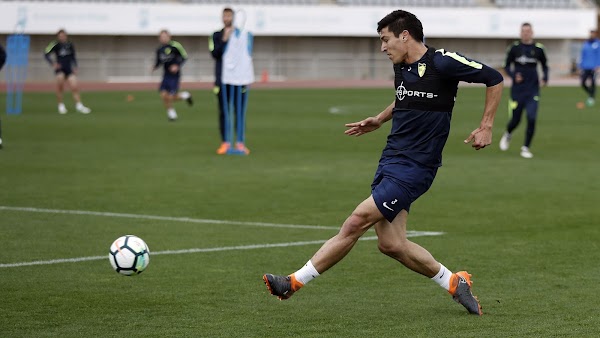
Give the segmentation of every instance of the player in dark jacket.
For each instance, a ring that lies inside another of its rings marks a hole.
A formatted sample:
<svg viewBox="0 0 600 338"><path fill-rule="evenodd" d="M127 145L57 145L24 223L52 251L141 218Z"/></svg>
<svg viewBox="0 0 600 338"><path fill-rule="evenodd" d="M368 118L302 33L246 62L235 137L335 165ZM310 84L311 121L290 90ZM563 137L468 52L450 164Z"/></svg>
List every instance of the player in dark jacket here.
<svg viewBox="0 0 600 338"><path fill-rule="evenodd" d="M61 114L66 114L67 110L63 102L63 96L65 81L70 85L73 98L76 103L76 110L81 113L86 114L90 113L91 109L82 104L76 77L78 67L77 62L74 45L68 39L66 31L62 29L57 32L57 39L49 43L45 51L44 56L47 61L53 68L55 72L56 81L57 85L56 90L56 95L58 103L58 112ZM52 56L54 53L54 59Z"/></svg>
<svg viewBox="0 0 600 338"><path fill-rule="evenodd" d="M543 71L542 85L546 87L549 71L544 46L540 43L533 42L533 31L530 23L524 23L521 28L521 40L513 43L508 49L504 70L513 80L509 110L512 116L500 141L500 147L502 151L508 150L513 131L518 125L521 119L523 110L527 111L527 125L525 141L520 153L523 158L533 158L530 147L534 135L540 95L540 82L537 67L540 62Z"/></svg>

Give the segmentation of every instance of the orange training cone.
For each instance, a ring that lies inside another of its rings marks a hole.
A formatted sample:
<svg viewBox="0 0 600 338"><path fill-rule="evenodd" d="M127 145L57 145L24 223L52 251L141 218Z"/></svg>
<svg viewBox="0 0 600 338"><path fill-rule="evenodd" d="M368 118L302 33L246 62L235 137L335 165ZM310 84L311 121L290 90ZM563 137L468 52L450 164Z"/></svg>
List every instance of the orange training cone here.
<svg viewBox="0 0 600 338"><path fill-rule="evenodd" d="M267 70L265 69L264 69L261 74L261 82L264 83L268 82L269 80L269 75Z"/></svg>

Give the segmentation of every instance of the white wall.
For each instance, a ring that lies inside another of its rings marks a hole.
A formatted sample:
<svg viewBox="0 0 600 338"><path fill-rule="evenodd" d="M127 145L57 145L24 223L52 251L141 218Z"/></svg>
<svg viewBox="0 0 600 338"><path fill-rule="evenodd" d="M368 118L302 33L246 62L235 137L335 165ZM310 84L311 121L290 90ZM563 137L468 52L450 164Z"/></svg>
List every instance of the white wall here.
<svg viewBox="0 0 600 338"><path fill-rule="evenodd" d="M80 78L84 81L157 81L156 77L150 77L149 72L158 43L156 39L157 31L167 27L187 50L190 58L184 69L184 81L210 81L213 73L213 62L207 49L208 35L221 26L220 20L221 6L170 4L126 4L11 2L0 2L0 34L12 33L18 22L32 38L28 75L28 81L52 81L53 73L42 57L42 52L58 28L66 28L76 47L80 66ZM379 43L375 29L377 21L393 8L371 7L352 8L329 6L297 6L293 7L273 6L255 7L247 6L247 25L255 32L255 73L259 75L266 69L272 77L291 79L388 79L392 75L389 60L378 51ZM541 10L451 9L416 8L411 10L423 20L428 45L463 53L497 68L502 66L505 50L512 40L517 39L521 23L527 21L533 24L536 38L546 45L553 77L568 74L573 54L573 39L585 38L596 22L596 10ZM0 42L5 42L5 36L0 36Z"/></svg>
<svg viewBox="0 0 600 338"><path fill-rule="evenodd" d="M2 2L0 13L0 33L11 33L19 29L29 34L52 34L61 26L73 34L100 35L155 35L161 28L169 28L175 35L206 36L220 26L220 15L223 7L219 5L193 5L177 3L145 4L46 2ZM432 38L444 37L453 38L508 38L517 34L519 25L525 21L532 22L538 38L585 38L590 28L595 27L597 18L595 9L568 10L535 9L459 8L441 8L421 7L405 9L416 14L423 22L426 36ZM309 6L243 6L243 13L237 17L258 36L344 36L359 37L376 36L376 22L395 8L376 7Z"/></svg>

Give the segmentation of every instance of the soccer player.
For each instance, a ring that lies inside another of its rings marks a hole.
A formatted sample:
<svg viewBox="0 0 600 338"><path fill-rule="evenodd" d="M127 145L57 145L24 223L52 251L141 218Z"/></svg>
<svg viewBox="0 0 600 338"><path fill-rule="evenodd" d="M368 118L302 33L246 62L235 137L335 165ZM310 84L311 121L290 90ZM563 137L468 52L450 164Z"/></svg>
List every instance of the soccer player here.
<svg viewBox="0 0 600 338"><path fill-rule="evenodd" d="M600 65L600 40L598 39L596 30L591 30L590 32L589 39L584 42L582 46L580 62L579 66L581 70L581 86L588 95L586 103L589 108L595 104L595 92L596 88L595 79L596 71ZM589 80L590 85L586 84Z"/></svg>
<svg viewBox="0 0 600 338"><path fill-rule="evenodd" d="M512 116L500 141L500 148L503 152L509 149L513 130L517 127L521 119L523 110L527 110L527 125L525 141L521 149L520 155L524 158L528 159L533 157L530 147L534 134L537 115L540 92L540 83L537 68L538 62L541 64L543 72L542 85L546 87L548 80L548 69L546 56L544 46L540 43L535 43L533 39L533 32L531 24L527 23L523 23L521 27L521 40L513 43L508 49L504 70L512 78L513 82L511 90L511 98L509 101L509 110Z"/></svg>
<svg viewBox="0 0 600 338"><path fill-rule="evenodd" d="M78 88L76 75L77 73L77 63L74 45L69 40L65 30L61 29L56 33L57 39L49 43L45 51L45 58L49 64L54 68L57 86L56 89L56 95L58 103L58 113L65 114L68 112L63 102L63 96L65 81L70 85L73 98L76 103L76 110L81 113L86 114L90 113L91 109L82 104L80 94ZM52 59L52 54L55 54L55 60Z"/></svg>
<svg viewBox="0 0 600 338"><path fill-rule="evenodd" d="M166 30L162 30L159 35L158 39L161 45L156 52L156 60L151 72L155 71L162 63L164 69L163 78L159 88L160 95L167 110L167 114L169 121L175 121L178 117L176 111L173 107L173 103L178 100L185 100L191 106L193 102L191 94L186 91L179 92L181 72L181 68L187 59L187 53L181 44L171 39L170 33Z"/></svg>
<svg viewBox="0 0 600 338"><path fill-rule="evenodd" d="M500 73L485 65L456 53L429 47L423 43L423 27L417 16L402 10L396 10L379 21L377 29L381 40L381 49L393 63L396 93L394 102L377 115L358 122L346 124L345 135L358 136L374 131L391 119L392 126L375 175L370 196L359 204L343 224L338 234L327 241L302 268L288 276L263 275L263 280L272 294L283 300L289 298L303 286L329 269L345 257L363 234L374 225L378 239L378 247L381 252L414 271L429 278L445 289L472 314L482 315L481 308L477 299L472 295L470 275L465 271L453 273L435 259L426 249L408 240L406 234L407 219L411 203L428 190L441 164L442 151L449 135L450 123L459 81L483 83L487 86L483 116L478 128L473 131L463 143L470 143L478 151L491 143L493 122L502 93L503 79Z"/></svg>
<svg viewBox="0 0 600 338"><path fill-rule="evenodd" d="M217 154L225 154L231 147L230 143L226 142L225 127L225 118L224 105L227 102L221 94L222 80L222 58L230 36L234 30L233 22L234 16L234 11L230 8L224 8L222 14L222 20L225 27L219 31L214 32L209 39L209 50L215 62L215 79L213 91L217 98L219 111L219 124L221 139L221 145L217 150Z"/></svg>
<svg viewBox="0 0 600 338"><path fill-rule="evenodd" d="M0 70L2 69L5 63L6 59L6 53L2 45L0 45ZM0 149L4 148L3 147L2 142L1 121L0 120Z"/></svg>

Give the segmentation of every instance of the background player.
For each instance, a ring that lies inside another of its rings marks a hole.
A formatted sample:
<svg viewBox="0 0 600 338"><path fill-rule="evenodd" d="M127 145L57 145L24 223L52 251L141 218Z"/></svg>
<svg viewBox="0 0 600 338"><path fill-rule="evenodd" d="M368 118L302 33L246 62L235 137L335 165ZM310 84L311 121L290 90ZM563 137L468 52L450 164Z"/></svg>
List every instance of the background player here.
<svg viewBox="0 0 600 338"><path fill-rule="evenodd" d="M171 40L171 34L166 30L162 30L158 38L161 45L156 52L156 59L155 64L151 70L154 71L162 64L164 69L163 78L159 88L160 94L167 112L168 120L175 121L178 117L176 111L173 107L173 103L178 100L186 100L190 107L193 103L192 97L189 92L185 91L178 93L180 84L181 72L181 68L187 59L187 54L182 45L178 42Z"/></svg>
<svg viewBox="0 0 600 338"><path fill-rule="evenodd" d="M209 50L215 62L215 71L214 69L215 81L213 91L217 98L219 113L219 124L221 139L221 145L217 150L217 154L226 154L232 145L226 141L224 121L225 119L224 105L226 101L221 95L222 77L222 58L229 38L234 30L233 24L234 16L234 11L230 8L224 8L222 14L222 19L224 26L220 31L215 31L209 40Z"/></svg>
<svg viewBox="0 0 600 338"><path fill-rule="evenodd" d="M346 134L359 136L377 129L385 122L392 120L392 127L372 185L372 195L359 204L343 224L338 234L327 241L301 269L288 276L264 275L263 279L271 293L282 299L287 299L304 285L336 264L347 255L359 238L371 227L375 227L380 251L412 270L430 278L445 289L472 314L481 314L481 309L478 302L471 292L470 275L464 271L453 273L441 264L425 249L406 238L406 225L410 204L429 189L441 163L442 151L449 134L451 117L459 81L485 83L487 87L484 113L479 128L475 129L465 141L478 150L491 143L493 121L502 94L503 78L496 70L458 54L427 47L423 42L423 27L417 17L408 12L397 10L384 17L378 24L382 52L386 53L394 65L396 94L395 101L379 114L361 121L347 124Z"/></svg>
<svg viewBox="0 0 600 338"><path fill-rule="evenodd" d="M2 45L0 45L0 70L2 69L5 63L6 59L6 53ZM4 148L3 147L2 142L2 135L1 124L1 120L0 122L0 149Z"/></svg>
<svg viewBox="0 0 600 338"><path fill-rule="evenodd" d="M68 39L66 31L62 29L57 32L57 39L51 42L45 50L45 58L55 71L56 77L56 95L58 103L58 113L65 114L68 112L63 101L63 95L65 82L69 83L73 98L76 103L76 110L81 113L86 114L90 113L91 109L82 104L76 78L77 70L77 63L74 46ZM52 59L52 54L55 54L55 60Z"/></svg>
<svg viewBox="0 0 600 338"><path fill-rule="evenodd" d="M600 65L600 40L598 39L596 30L591 30L589 37L582 45L581 56L579 65L581 70L581 86L588 95L586 100L586 104L589 108L595 104L596 76L596 71ZM590 85L586 85L589 80Z"/></svg>
<svg viewBox="0 0 600 338"><path fill-rule="evenodd" d="M500 141L500 148L503 152L509 149L513 130L519 125L524 108L527 113L527 125L525 141L521 149L520 155L524 158L532 158L533 154L529 151L534 134L537 116L540 92L540 83L537 68L538 62L541 64L543 72L542 85L546 87L548 80L548 69L546 56L544 46L540 43L535 43L533 39L533 32L531 24L527 23L523 23L521 27L521 40L513 43L508 49L504 70L512 78L513 82L511 90L511 98L509 101L509 110L511 113L511 118L507 126L507 128Z"/></svg>

